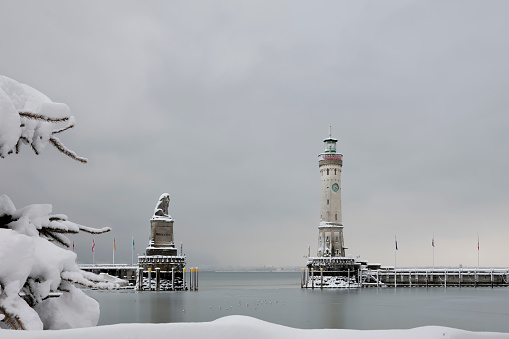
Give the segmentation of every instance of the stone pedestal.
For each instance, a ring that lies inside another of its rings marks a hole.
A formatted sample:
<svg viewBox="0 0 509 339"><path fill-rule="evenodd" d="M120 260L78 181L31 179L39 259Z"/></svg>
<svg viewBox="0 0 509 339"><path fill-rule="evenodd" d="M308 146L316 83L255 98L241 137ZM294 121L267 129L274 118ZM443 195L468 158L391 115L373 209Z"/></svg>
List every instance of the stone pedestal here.
<svg viewBox="0 0 509 339"><path fill-rule="evenodd" d="M174 244L173 229L173 225L174 221L171 217L167 216L154 216L150 221L151 227L151 231L150 235L149 246L146 250L146 254L149 256L159 255L162 256L177 256L177 250Z"/></svg>

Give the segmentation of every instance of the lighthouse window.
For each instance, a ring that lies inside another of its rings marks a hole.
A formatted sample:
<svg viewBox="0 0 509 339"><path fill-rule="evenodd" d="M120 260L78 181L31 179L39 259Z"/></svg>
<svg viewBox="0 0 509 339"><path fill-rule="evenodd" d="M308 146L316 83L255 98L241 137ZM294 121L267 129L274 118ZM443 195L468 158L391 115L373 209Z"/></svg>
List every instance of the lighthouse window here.
<svg viewBox="0 0 509 339"><path fill-rule="evenodd" d="M335 214L335 219L337 222L337 214Z"/></svg>
<svg viewBox="0 0 509 339"><path fill-rule="evenodd" d="M336 176L337 173L337 169L334 170Z"/></svg>
<svg viewBox="0 0 509 339"><path fill-rule="evenodd" d="M329 199L327 199L327 205L329 205Z"/></svg>
<svg viewBox="0 0 509 339"><path fill-rule="evenodd" d="M329 169L327 169L327 175L329 175Z"/></svg>

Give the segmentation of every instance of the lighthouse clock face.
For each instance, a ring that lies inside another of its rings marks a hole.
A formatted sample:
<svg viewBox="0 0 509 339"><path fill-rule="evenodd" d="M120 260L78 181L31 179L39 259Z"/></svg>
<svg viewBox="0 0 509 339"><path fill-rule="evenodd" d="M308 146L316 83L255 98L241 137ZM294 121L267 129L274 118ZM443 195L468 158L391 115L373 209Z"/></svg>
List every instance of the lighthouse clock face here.
<svg viewBox="0 0 509 339"><path fill-rule="evenodd" d="M335 182L332 186L332 190L335 192L337 192L339 189L339 185L336 183Z"/></svg>

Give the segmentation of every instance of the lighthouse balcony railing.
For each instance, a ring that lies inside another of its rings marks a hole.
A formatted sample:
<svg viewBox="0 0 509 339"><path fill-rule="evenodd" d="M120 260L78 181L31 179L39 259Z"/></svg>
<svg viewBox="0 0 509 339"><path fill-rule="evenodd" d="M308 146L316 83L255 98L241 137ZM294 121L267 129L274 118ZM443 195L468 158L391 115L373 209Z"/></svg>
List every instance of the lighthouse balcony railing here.
<svg viewBox="0 0 509 339"><path fill-rule="evenodd" d="M338 153L323 153L319 155L319 160L342 160L343 155Z"/></svg>
<svg viewBox="0 0 509 339"><path fill-rule="evenodd" d="M138 263L185 263L186 256L138 256Z"/></svg>

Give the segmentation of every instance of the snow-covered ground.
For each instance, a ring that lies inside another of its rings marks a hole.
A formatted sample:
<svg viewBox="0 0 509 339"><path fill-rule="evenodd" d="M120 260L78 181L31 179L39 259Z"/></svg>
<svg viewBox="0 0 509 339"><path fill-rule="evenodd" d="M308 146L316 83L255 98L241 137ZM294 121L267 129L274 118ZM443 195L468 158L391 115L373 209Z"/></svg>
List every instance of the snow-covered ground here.
<svg viewBox="0 0 509 339"><path fill-rule="evenodd" d="M196 323L144 324L123 324L66 330L52 331L11 331L5 330L0 332L0 338L5 339L34 338L68 339L111 338L131 339L148 338L154 339L163 338L179 338L236 339L240 338L245 339L290 338L294 339L323 338L364 339L374 338L381 339L388 339L409 338L414 339L453 338L462 339L485 338L509 338L509 334L502 333L472 332L444 327L432 326L403 330L374 330L368 331L360 330L320 329L296 329L266 322L250 317L234 315L222 318L211 322Z"/></svg>

